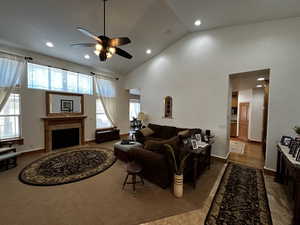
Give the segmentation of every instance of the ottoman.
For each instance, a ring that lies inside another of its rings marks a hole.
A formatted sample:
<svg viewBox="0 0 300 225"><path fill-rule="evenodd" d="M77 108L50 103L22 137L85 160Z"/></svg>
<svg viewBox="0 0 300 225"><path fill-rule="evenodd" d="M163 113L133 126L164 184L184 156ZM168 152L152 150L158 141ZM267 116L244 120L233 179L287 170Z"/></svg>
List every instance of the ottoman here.
<svg viewBox="0 0 300 225"><path fill-rule="evenodd" d="M114 144L114 153L117 158L122 161L127 162L128 162L128 152L132 149L136 147L142 147L142 144L138 142L131 142L131 144L121 144L121 141L120 141Z"/></svg>

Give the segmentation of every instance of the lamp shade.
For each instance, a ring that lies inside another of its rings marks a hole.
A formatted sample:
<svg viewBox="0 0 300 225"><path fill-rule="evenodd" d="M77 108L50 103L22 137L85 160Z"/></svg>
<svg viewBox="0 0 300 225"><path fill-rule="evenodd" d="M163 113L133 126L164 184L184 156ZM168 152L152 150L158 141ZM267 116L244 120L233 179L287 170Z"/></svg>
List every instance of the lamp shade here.
<svg viewBox="0 0 300 225"><path fill-rule="evenodd" d="M141 112L138 114L138 115L137 119L141 121L146 121L147 119L147 115L145 113Z"/></svg>

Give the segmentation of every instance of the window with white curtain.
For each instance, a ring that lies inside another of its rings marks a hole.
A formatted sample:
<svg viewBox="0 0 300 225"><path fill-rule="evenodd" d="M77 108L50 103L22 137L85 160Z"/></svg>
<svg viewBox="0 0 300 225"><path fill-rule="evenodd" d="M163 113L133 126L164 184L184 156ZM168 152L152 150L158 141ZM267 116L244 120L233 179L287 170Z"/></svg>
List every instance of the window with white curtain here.
<svg viewBox="0 0 300 225"><path fill-rule="evenodd" d="M139 113L140 113L140 101L136 99L130 99L129 102L129 118L131 122L133 119L134 118L132 117L137 118Z"/></svg>
<svg viewBox="0 0 300 225"><path fill-rule="evenodd" d="M51 67L28 63L28 88L40 89L58 91L86 94L93 95L93 80L91 76L73 72Z"/></svg>
<svg viewBox="0 0 300 225"><path fill-rule="evenodd" d="M113 126L109 120L106 115L100 98L99 97L96 101L96 128L98 129L105 128L109 128Z"/></svg>
<svg viewBox="0 0 300 225"><path fill-rule="evenodd" d="M99 93L98 94L98 89L97 91L98 95L99 94L103 97L107 98L111 98L116 97L116 90L112 81L107 79L105 79L97 78L97 82L101 82L101 87L100 89L101 93Z"/></svg>
<svg viewBox="0 0 300 225"><path fill-rule="evenodd" d="M20 137L20 95L16 93L11 94L3 108L0 112L0 139L5 139L16 138Z"/></svg>

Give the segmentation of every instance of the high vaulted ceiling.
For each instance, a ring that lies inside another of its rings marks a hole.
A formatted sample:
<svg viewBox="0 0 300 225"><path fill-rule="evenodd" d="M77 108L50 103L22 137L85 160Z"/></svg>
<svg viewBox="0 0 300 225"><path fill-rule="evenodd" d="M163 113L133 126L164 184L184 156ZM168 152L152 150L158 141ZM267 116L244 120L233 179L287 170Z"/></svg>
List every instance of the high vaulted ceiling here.
<svg viewBox="0 0 300 225"><path fill-rule="evenodd" d="M300 0L228 0L224 1L216 0L108 0L107 5L108 12L107 19L107 32L110 37L128 36L133 43L122 47L133 55L133 60L128 60L117 55L105 62L99 62L92 49L84 48L70 48L70 43L92 41L75 30L78 24L99 35L103 33L103 4L101 0L28 0L24 1L16 0L1 0L0 11L0 38L4 44L19 48L33 51L101 69L102 68L118 73L126 74L182 37L189 32L204 30L220 27L291 17L300 16ZM193 22L197 19L201 19L202 23L201 27L195 27ZM44 45L48 41L54 42L55 48L49 48ZM148 56L145 52L148 48L152 49L152 54ZM92 57L88 60L84 58L85 53Z"/></svg>

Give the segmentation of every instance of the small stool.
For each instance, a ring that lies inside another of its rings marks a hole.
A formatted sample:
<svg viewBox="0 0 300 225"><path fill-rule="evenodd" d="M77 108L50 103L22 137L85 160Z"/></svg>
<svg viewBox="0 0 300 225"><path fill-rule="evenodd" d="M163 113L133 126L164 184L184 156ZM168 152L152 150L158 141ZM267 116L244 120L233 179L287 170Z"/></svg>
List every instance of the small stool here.
<svg viewBox="0 0 300 225"><path fill-rule="evenodd" d="M123 184L123 189L125 188L126 184L131 184L133 185L133 189L134 193L136 191L135 186L138 183L142 183L144 186L144 182L142 176L141 177L142 167L140 165L135 162L131 162L127 164L127 175ZM132 177L132 182L127 182L129 175L133 176ZM136 176L139 176L141 180L141 182L137 182L136 180Z"/></svg>

